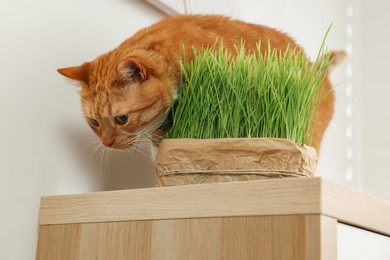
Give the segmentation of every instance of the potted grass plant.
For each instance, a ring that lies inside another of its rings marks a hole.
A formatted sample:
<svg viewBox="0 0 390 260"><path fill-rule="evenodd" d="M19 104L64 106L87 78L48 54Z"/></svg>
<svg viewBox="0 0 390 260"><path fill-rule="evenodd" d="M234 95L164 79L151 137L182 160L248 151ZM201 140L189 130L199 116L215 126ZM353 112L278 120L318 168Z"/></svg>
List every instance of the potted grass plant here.
<svg viewBox="0 0 390 260"><path fill-rule="evenodd" d="M166 137L161 143L156 163L158 177L157 186L166 186L188 184L262 179L268 178L311 177L314 173L317 158L315 149L308 145L313 131L314 113L320 102L320 95L327 68L330 63L330 57L325 55L321 62L310 63L301 50L288 49L283 52L269 48L265 55L260 52L260 44L256 53L247 53L244 43L238 47L234 57L226 51L222 43L201 51L194 50L194 59L190 62L182 61L182 76L177 101L171 106L171 121L166 127ZM324 53L322 45L320 55Z"/></svg>

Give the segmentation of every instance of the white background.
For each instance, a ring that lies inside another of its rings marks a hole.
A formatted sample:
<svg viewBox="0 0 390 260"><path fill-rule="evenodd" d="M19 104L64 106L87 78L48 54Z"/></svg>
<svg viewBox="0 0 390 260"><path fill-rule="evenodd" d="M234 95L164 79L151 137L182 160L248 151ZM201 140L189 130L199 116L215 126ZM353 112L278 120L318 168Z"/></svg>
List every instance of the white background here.
<svg viewBox="0 0 390 260"><path fill-rule="evenodd" d="M154 168L145 156L122 153L110 154L109 165L99 160L98 151L89 159L94 150L87 150L94 137L83 120L77 90L56 73L56 68L77 65L111 49L138 30L161 19L165 16L149 4L136 0L97 1L87 0L50 1L46 0L24 1L0 0L0 259L34 259L37 235L37 222L40 196L49 195L154 186ZM328 25L333 21L333 27L328 39L329 49L351 49L352 53L350 60L335 70L332 79L336 84L337 101L335 115L323 143L318 174L326 178L390 200L390 174L387 166L390 125L388 62L390 55L387 50L390 39L390 17L386 14L390 9L390 2L386 0L361 1L355 0L298 0L293 2L285 0L271 1L245 0L225 2L223 13L248 21L260 23L279 28L293 36L311 57L315 56ZM204 6L192 4L193 11L204 10Z"/></svg>

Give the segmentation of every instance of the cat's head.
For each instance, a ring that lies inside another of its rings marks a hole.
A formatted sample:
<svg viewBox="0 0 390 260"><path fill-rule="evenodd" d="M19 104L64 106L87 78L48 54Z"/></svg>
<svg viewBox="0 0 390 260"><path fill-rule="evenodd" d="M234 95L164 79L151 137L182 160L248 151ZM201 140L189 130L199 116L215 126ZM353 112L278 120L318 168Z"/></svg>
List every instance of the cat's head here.
<svg viewBox="0 0 390 260"><path fill-rule="evenodd" d="M93 61L85 63L79 66L59 69L58 72L68 78L77 82L81 86L81 90L80 94L84 116L88 124L99 138L103 146L115 149L128 149L141 138L151 134L158 129L165 119L165 114L172 101L172 94L166 80L164 80L157 66L155 68L146 58L136 57L129 57L116 62L108 57L102 56Z"/></svg>

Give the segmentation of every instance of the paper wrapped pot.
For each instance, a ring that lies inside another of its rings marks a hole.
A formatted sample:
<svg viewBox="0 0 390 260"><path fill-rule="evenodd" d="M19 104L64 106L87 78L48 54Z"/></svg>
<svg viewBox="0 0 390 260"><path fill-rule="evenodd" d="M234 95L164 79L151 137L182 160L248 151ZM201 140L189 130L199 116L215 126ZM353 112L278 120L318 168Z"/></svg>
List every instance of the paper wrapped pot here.
<svg viewBox="0 0 390 260"><path fill-rule="evenodd" d="M158 177L157 186L167 186L193 184L257 180L262 179L312 177L316 167L317 157L315 149L309 146L300 146L289 140L285 139L261 138L226 138L222 139L166 139L161 142L156 161L156 168Z"/></svg>

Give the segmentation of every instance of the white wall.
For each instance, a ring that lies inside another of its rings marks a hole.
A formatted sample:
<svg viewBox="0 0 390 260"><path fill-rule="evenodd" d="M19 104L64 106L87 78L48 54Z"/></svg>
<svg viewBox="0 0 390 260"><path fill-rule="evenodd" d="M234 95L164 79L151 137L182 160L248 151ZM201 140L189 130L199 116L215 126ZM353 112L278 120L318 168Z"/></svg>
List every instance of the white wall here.
<svg viewBox="0 0 390 260"><path fill-rule="evenodd" d="M96 168L87 167L88 152L83 152L87 147L87 141L94 138L82 118L80 104L77 90L56 73L57 68L79 64L113 48L140 28L147 26L162 18L163 14L147 4L134 0L101 1L85 0L51 1L47 0L23 1L0 0L0 166L0 260L35 259L39 202L41 196L102 190L107 188L108 176L103 167L99 168L100 160L95 161ZM127 154L114 154L110 156L112 188L125 188L150 186L154 184L153 167L144 157Z"/></svg>
<svg viewBox="0 0 390 260"><path fill-rule="evenodd" d="M374 0L370 1L361 1L361 22L359 25L361 32L362 45L361 60L362 74L361 72L362 88L361 108L362 126L362 149L363 155L362 160L364 176L364 187L366 191L390 201L390 170L389 166L390 158L390 85L389 76L390 64L389 66L390 56L389 46L390 40L390 18L389 14L390 8L390 1L386 0Z"/></svg>

